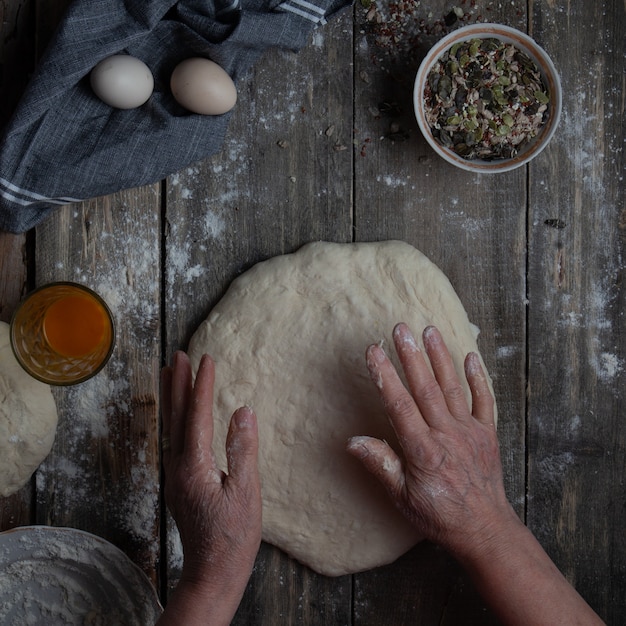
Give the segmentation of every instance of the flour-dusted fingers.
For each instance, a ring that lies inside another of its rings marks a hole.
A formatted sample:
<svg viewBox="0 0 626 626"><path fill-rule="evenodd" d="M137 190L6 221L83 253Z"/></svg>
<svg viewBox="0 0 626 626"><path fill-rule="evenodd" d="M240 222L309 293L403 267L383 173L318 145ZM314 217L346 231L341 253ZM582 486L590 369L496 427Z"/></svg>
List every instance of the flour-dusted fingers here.
<svg viewBox="0 0 626 626"><path fill-rule="evenodd" d="M464 390L447 347L438 329L433 326L429 326L424 330L423 335L424 344L437 382L445 399L446 404L451 415L458 419L469 419L471 415Z"/></svg>
<svg viewBox="0 0 626 626"><path fill-rule="evenodd" d="M354 436L349 439L346 448L348 452L360 460L369 472L377 478L386 489L396 504L400 505L405 499L405 476L402 462L394 450L384 441L375 438L364 436Z"/></svg>
<svg viewBox="0 0 626 626"><path fill-rule="evenodd" d="M258 462L258 427L256 415L250 407L241 407L232 416L226 441L226 449L228 464L228 475L239 487L253 487L259 483Z"/></svg>
<svg viewBox="0 0 626 626"><path fill-rule="evenodd" d="M393 334L395 348L401 363L413 401L428 426L440 428L444 425L447 418L448 409L443 394L428 365L422 352L419 348L412 333L406 324L400 323L394 327Z"/></svg>
<svg viewBox="0 0 626 626"><path fill-rule="evenodd" d="M180 455L183 450L185 438L185 426L192 390L192 374L190 362L186 354L181 351L176 351L173 357L172 376L170 390L171 405L170 418L170 442L172 455Z"/></svg>
<svg viewBox="0 0 626 626"><path fill-rule="evenodd" d="M386 412L400 442L403 447L409 442L418 440L428 434L428 425L424 420L412 396L405 387L393 365L380 345L375 344L368 348L366 354L366 361L370 376L378 389L384 404Z"/></svg>
<svg viewBox="0 0 626 626"><path fill-rule="evenodd" d="M472 396L472 414L477 420L486 425L495 426L495 414L494 410L495 402L479 357L477 354L472 352L468 354L465 360L465 371Z"/></svg>
<svg viewBox="0 0 626 626"><path fill-rule="evenodd" d="M189 463L202 463L208 459L211 465L214 465L212 453L213 431L213 391L215 376L215 364L209 355L204 354L201 358L192 392L186 421L184 453Z"/></svg>

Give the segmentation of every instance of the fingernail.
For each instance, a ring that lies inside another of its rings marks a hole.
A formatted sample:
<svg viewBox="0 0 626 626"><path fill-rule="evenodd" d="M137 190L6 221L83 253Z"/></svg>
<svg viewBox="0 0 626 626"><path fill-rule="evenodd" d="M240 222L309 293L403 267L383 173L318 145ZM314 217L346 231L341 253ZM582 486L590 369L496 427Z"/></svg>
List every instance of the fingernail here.
<svg viewBox="0 0 626 626"><path fill-rule="evenodd" d="M423 333L424 337L429 339L433 339L437 338L438 334L438 332L435 326L431 325L429 325L424 329Z"/></svg>
<svg viewBox="0 0 626 626"><path fill-rule="evenodd" d="M376 344L369 347L367 353L368 358L368 362L372 361L371 362L377 365L381 364L385 359L386 356L381 344Z"/></svg>
<svg viewBox="0 0 626 626"><path fill-rule="evenodd" d="M467 357L467 369L468 373L473 375L478 376L482 375L482 368L479 357L475 352L470 352Z"/></svg>
<svg viewBox="0 0 626 626"><path fill-rule="evenodd" d="M425 328L423 332L423 337L424 343L434 348L440 346L443 342L443 340L440 332L435 326L431 325Z"/></svg>
<svg viewBox="0 0 626 626"><path fill-rule="evenodd" d="M354 454L360 458L363 458L369 455L369 450L366 445L367 437L363 436L354 436L349 439L346 447L348 451Z"/></svg>
<svg viewBox="0 0 626 626"><path fill-rule="evenodd" d="M418 352L420 351L419 347L415 338L410 330L406 324L401 323L397 325L394 329L394 339L400 343L405 347L413 351Z"/></svg>
<svg viewBox="0 0 626 626"><path fill-rule="evenodd" d="M252 408L246 405L246 406L240 408L235 412L234 419L236 426L241 429L245 429L253 427L254 423L254 412Z"/></svg>
<svg viewBox="0 0 626 626"><path fill-rule="evenodd" d="M366 356L366 363L370 378L379 390L382 390L383 386L383 382L380 365L382 364L385 359L385 354L383 349L379 345L375 345L368 348Z"/></svg>

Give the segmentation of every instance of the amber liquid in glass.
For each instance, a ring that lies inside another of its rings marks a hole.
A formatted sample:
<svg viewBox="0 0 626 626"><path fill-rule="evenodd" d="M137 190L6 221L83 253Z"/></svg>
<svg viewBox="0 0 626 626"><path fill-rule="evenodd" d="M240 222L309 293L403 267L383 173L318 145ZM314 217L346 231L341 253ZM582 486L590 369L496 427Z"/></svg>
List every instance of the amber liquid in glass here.
<svg viewBox="0 0 626 626"><path fill-rule="evenodd" d="M43 319L43 330L46 338L52 349L62 355L72 357L81 357L94 351L102 342L105 336L106 324L106 313L99 304L91 298L80 295L71 295L63 297L52 304L47 310Z"/></svg>
<svg viewBox="0 0 626 626"><path fill-rule="evenodd" d="M11 326L11 342L18 361L31 375L45 382L62 385L82 382L99 371L109 358L114 342L114 328L110 311L102 299L95 293L81 285L70 283L53 283L34 291L20 306L14 316Z"/></svg>

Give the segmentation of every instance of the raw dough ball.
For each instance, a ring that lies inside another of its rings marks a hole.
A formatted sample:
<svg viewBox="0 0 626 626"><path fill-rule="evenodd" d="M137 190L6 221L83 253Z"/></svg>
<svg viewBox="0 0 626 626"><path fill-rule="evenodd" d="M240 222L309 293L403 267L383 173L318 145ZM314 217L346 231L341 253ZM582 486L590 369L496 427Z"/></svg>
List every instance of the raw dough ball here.
<svg viewBox="0 0 626 626"><path fill-rule="evenodd" d="M8 496L20 489L28 480L50 451L54 440L57 423L57 412L55 403L49 386L34 379L23 370L14 357L10 344L10 326L0 321L0 496Z"/></svg>
<svg viewBox="0 0 626 626"><path fill-rule="evenodd" d="M434 323L443 334L463 382L463 361L468 351L477 351L477 328L468 321L467 314L445 275L419 251L402 241L351 244L310 243L294 254L276 257L259 264L235 280L228 291L191 338L190 355L196 369L202 354L207 352L216 360L216 394L214 450L221 469L227 469L224 449L228 423L235 409L247 403L255 409L259 421L260 461L263 501L263 538L321 574L334 575L352 573L392 562L420 539L377 482L344 448L352 435L367 435L383 438L399 451L397 442L365 365L366 346L384 339L387 352L398 365L390 333L396 323L404 320L419 338L424 327Z"/></svg>

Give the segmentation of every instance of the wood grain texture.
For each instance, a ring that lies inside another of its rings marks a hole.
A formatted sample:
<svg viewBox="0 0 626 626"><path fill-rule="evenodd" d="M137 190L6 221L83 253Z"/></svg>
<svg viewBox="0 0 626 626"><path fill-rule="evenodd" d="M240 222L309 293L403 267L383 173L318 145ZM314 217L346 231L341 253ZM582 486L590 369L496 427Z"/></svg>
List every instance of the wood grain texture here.
<svg viewBox="0 0 626 626"><path fill-rule="evenodd" d="M0 268L3 278L0 288L0 320L9 323L17 306L27 291L27 235L17 235L0 231Z"/></svg>
<svg viewBox="0 0 626 626"><path fill-rule="evenodd" d="M190 337L236 276L257 262L319 239L342 242L402 239L419 248L447 274L480 332L479 345L494 382L499 410L499 436L508 497L561 569L609 625L626 622L626 554L624 493L626 437L624 410L626 355L624 266L626 233L624 135L624 6L615 0L563 5L550 1L459 0L463 18L451 16L452 5L435 0L404 3L395 23L394 47L379 46L383 23L362 2L314 33L307 47L298 54L270 51L239 84L239 101L221 152L155 185L63 208L29 235L0 234L0 320L8 321L18 302L33 286L56 279L75 280L97 289L114 309L119 334L114 357L101 375L75 388L55 389L60 418L56 444L32 484L0 502L0 529L36 522L77 527L101 535L122 548L159 585L164 601L179 575L182 557L172 519L166 517L160 494L158 370L177 348L186 348ZM528 167L494 177L461 172L436 157L421 137L412 112L412 80L420 60L430 44L460 23L489 20L529 31L554 59L564 87L564 117L550 146ZM393 564L357 575L330 579L315 574L270 545L263 545L234 624L360 625L496 624L461 568L438 547L423 542ZM0 5L0 124L5 122L70 0L4 0Z"/></svg>
<svg viewBox="0 0 626 626"><path fill-rule="evenodd" d="M116 328L116 345L111 360L97 376L79 385L54 389L59 415L57 435L52 452L40 468L37 478L37 523L76 527L106 538L119 546L156 582L160 551L159 537L160 481L158 439L158 375L161 363L160 232L160 192L157 186L133 190L61 209L37 229L37 284L59 280L72 280L92 288L103 297L113 312Z"/></svg>
<svg viewBox="0 0 626 626"><path fill-rule="evenodd" d="M535 38L548 50L560 72L564 91L563 121L549 149L532 164L530 182L531 210L529 225L529 395L528 524L560 568L608 623L617 624L624 622L624 590L626 586L626 538L623 531L626 430L624 406L626 383L626 339L624 317L624 123L624 7L618 3L603 2L573 6L567 15L550 3L535 3L533 18ZM566 48L564 41L578 42ZM555 218L561 227L551 227Z"/></svg>

